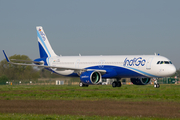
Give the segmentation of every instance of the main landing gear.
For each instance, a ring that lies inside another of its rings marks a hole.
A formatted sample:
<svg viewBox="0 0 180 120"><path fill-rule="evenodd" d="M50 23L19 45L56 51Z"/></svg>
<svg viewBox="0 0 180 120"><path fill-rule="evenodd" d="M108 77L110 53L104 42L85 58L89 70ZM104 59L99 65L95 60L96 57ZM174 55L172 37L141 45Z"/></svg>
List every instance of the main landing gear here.
<svg viewBox="0 0 180 120"><path fill-rule="evenodd" d="M90 85L83 84L80 80L79 85L81 87L88 87Z"/></svg>
<svg viewBox="0 0 180 120"><path fill-rule="evenodd" d="M121 87L121 84L120 79L117 79L117 81L115 81L112 83L112 87Z"/></svg>
<svg viewBox="0 0 180 120"><path fill-rule="evenodd" d="M161 86L159 85L161 84L157 83L157 79L156 78L152 79L154 80L154 86L155 88L159 88Z"/></svg>

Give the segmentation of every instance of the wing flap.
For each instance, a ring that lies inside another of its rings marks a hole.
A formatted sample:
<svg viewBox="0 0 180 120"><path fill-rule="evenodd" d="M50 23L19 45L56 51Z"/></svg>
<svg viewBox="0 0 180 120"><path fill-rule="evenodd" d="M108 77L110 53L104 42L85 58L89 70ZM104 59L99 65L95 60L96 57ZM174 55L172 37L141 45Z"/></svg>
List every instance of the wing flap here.
<svg viewBox="0 0 180 120"><path fill-rule="evenodd" d="M21 60L15 59L11 59L9 60L14 61L27 62L36 63L40 64L44 64L43 60L42 62L40 61L41 62L27 60Z"/></svg>

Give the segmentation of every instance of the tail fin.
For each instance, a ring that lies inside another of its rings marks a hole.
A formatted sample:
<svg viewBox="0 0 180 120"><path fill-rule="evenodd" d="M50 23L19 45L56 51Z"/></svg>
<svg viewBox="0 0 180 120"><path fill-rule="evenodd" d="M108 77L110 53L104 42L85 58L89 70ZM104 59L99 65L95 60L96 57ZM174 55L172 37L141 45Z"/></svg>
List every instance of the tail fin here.
<svg viewBox="0 0 180 120"><path fill-rule="evenodd" d="M54 56L57 56L54 52L49 42L43 29L42 26L38 26L36 27L38 40L39 47L40 57L42 58Z"/></svg>

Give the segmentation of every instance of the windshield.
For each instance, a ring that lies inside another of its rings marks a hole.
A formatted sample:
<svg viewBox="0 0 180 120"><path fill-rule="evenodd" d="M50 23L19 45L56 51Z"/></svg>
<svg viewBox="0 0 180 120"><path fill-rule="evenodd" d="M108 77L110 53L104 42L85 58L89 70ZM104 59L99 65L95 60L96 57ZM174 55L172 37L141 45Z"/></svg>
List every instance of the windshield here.
<svg viewBox="0 0 180 120"><path fill-rule="evenodd" d="M170 61L158 61L157 64L172 64L172 62Z"/></svg>

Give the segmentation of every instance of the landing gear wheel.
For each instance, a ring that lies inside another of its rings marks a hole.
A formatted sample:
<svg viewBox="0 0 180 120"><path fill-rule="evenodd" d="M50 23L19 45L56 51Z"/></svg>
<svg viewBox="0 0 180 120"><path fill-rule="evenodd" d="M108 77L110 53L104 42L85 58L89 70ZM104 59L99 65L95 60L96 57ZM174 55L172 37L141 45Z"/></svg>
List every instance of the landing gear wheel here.
<svg viewBox="0 0 180 120"><path fill-rule="evenodd" d="M90 85L86 85L83 87L88 87Z"/></svg>
<svg viewBox="0 0 180 120"><path fill-rule="evenodd" d="M112 87L117 87L117 81L115 81L112 83Z"/></svg>
<svg viewBox="0 0 180 120"><path fill-rule="evenodd" d="M79 84L80 87L88 87L88 85L84 84L80 81Z"/></svg>
<svg viewBox="0 0 180 120"><path fill-rule="evenodd" d="M119 81L118 80L116 88L117 87L121 87L121 82Z"/></svg>
<svg viewBox="0 0 180 120"><path fill-rule="evenodd" d="M160 84L157 84L157 88L161 87L160 86Z"/></svg>
<svg viewBox="0 0 180 120"><path fill-rule="evenodd" d="M154 79L154 86L155 88L159 88L160 86L160 85L157 81L158 78L154 78L153 81Z"/></svg>
<svg viewBox="0 0 180 120"><path fill-rule="evenodd" d="M156 83L158 84L154 84L154 86L155 88L159 88L160 86L160 84Z"/></svg>
<svg viewBox="0 0 180 120"><path fill-rule="evenodd" d="M112 83L112 87L121 87L121 82L119 80L121 79L117 79L117 81L115 81Z"/></svg>
<svg viewBox="0 0 180 120"><path fill-rule="evenodd" d="M83 87L84 84L81 82L79 82L79 86L82 87Z"/></svg>

